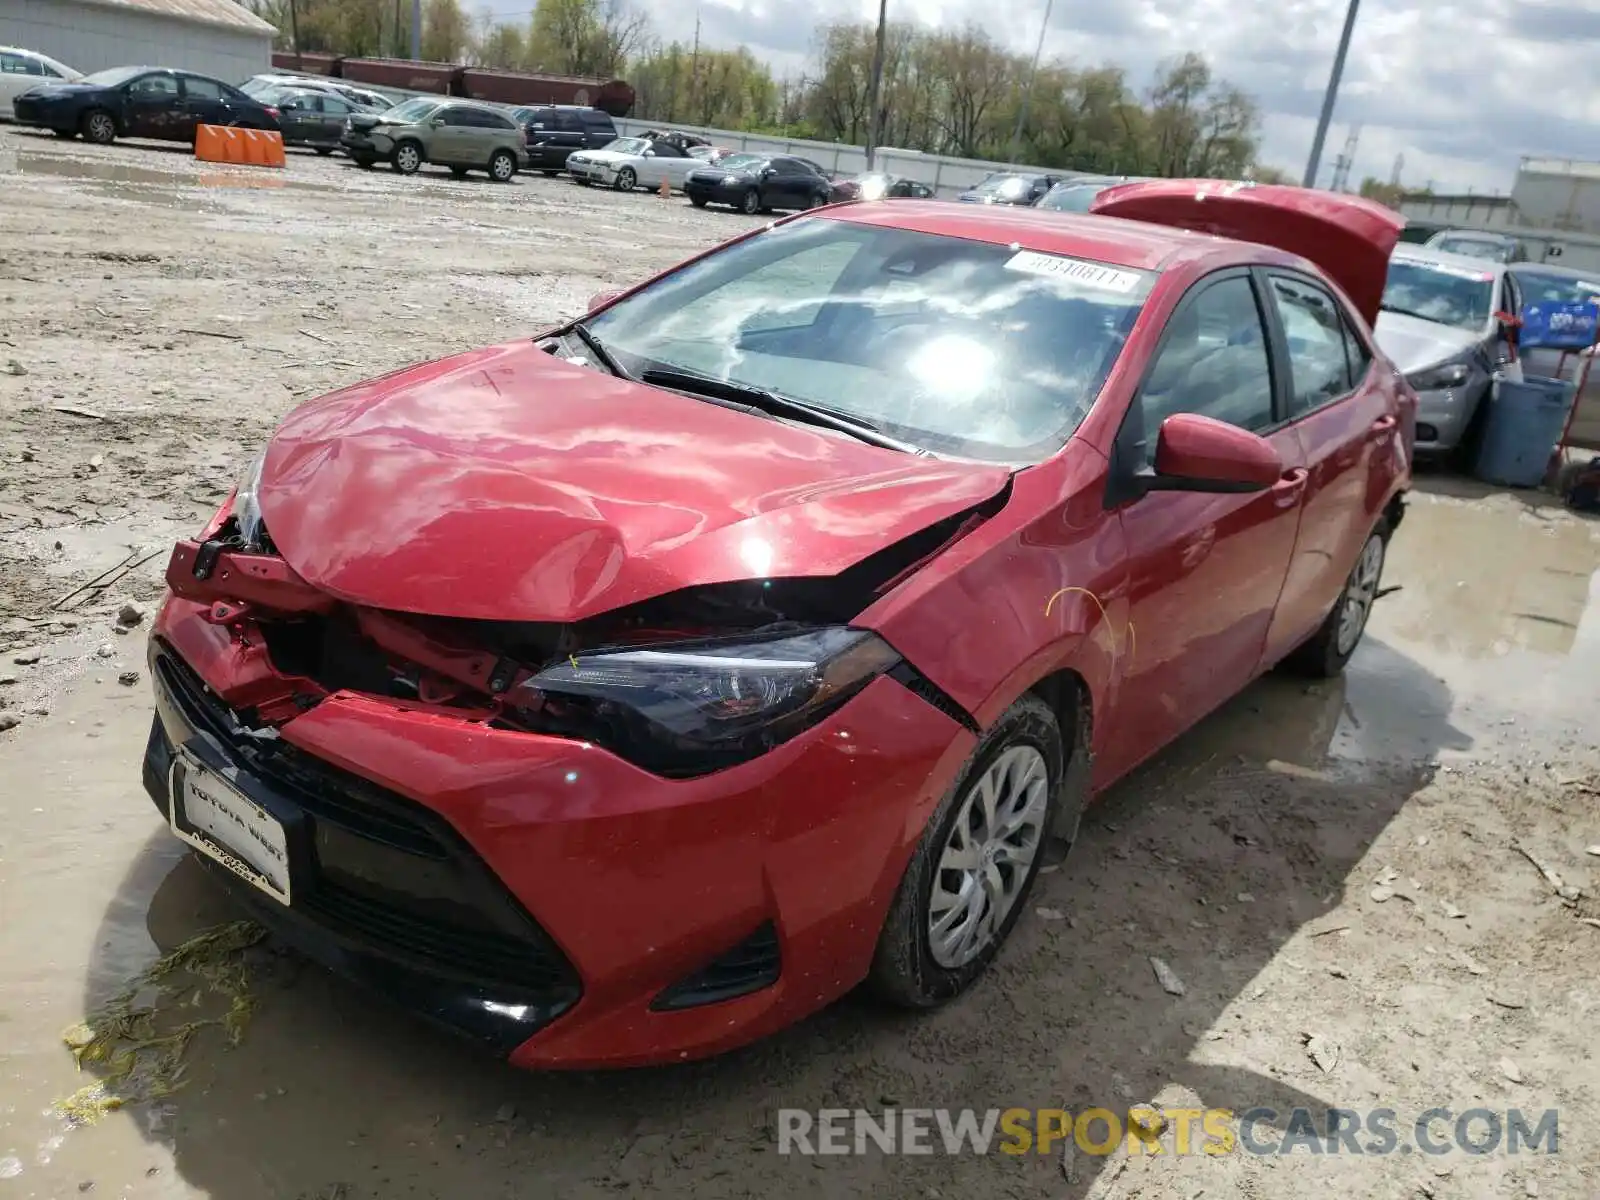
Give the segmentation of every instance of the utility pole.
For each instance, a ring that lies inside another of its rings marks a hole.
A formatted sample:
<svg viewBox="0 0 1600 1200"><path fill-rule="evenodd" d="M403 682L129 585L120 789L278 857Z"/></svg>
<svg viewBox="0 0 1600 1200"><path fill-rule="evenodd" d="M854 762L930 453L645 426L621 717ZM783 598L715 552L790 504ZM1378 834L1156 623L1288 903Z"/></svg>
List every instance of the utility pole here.
<svg viewBox="0 0 1600 1200"><path fill-rule="evenodd" d="M701 14L698 3L696 9L696 20L691 61L691 77L689 85L689 113L691 122L700 122L700 113L696 101L698 91L699 77Z"/></svg>
<svg viewBox="0 0 1600 1200"><path fill-rule="evenodd" d="M866 148L866 166L869 171L874 169L876 150L882 136L882 122L881 89L885 55L887 0L880 0L875 49L870 80L868 141Z"/></svg>
<svg viewBox="0 0 1600 1200"><path fill-rule="evenodd" d="M1020 152L1021 141L1026 122L1035 81L1053 5L1053 0L1047 0L1035 53L1033 57L1027 83L1022 98L1011 142L1009 157L1013 164L1017 162Z"/></svg>
<svg viewBox="0 0 1600 1200"><path fill-rule="evenodd" d="M1359 0L1349 0L1347 11L1340 40L1333 63L1302 186L1308 188L1314 187L1327 134L1336 102L1337 96L1359 6Z"/></svg>
<svg viewBox="0 0 1600 1200"><path fill-rule="evenodd" d="M301 57L301 46L298 31L297 5L296 0L290 0L291 34L295 57L296 69L303 69L303 63Z"/></svg>
<svg viewBox="0 0 1600 1200"><path fill-rule="evenodd" d="M421 61L422 27L422 0L412 0L411 44L410 48L411 60L416 61Z"/></svg>

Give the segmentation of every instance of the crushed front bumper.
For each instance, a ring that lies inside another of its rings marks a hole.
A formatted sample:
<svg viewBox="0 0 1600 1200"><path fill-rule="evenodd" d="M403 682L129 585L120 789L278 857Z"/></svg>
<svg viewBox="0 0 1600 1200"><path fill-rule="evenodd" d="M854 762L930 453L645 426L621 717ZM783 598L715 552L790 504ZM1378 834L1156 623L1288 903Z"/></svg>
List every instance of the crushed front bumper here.
<svg viewBox="0 0 1600 1200"><path fill-rule="evenodd" d="M288 907L225 872L266 923L316 961L381 990L528 1067L629 1066L712 1055L773 1032L834 1000L865 977L890 900L925 821L973 745L972 733L897 682L881 677L824 722L754 761L694 779L660 779L593 745L472 722L378 697L338 691L267 732L244 726L241 699L260 682L261 661L195 602L174 597L165 604L152 633L152 671L158 710L146 758L145 785L165 813L174 745L214 756L251 798L283 821L289 834L293 901Z"/></svg>

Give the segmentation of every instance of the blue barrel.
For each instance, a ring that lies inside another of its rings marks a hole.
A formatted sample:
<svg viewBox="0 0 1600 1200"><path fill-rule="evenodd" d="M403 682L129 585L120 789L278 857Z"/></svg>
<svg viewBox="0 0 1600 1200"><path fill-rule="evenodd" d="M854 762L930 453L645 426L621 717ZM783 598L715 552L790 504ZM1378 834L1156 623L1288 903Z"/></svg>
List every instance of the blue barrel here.
<svg viewBox="0 0 1600 1200"><path fill-rule="evenodd" d="M1489 401L1489 411L1476 464L1475 475L1488 483L1533 489L1541 485L1555 447L1562 434L1575 391L1574 382L1534 376L1519 382L1500 381Z"/></svg>

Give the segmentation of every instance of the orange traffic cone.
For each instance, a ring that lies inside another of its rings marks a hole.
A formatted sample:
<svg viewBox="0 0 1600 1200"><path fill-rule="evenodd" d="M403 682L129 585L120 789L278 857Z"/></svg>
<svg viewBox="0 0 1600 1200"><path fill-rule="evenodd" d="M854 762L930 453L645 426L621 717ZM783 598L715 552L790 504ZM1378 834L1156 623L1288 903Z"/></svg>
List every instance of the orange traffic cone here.
<svg viewBox="0 0 1600 1200"><path fill-rule="evenodd" d="M663 199L669 199L673 196L669 180L663 179L658 190L658 196Z"/></svg>

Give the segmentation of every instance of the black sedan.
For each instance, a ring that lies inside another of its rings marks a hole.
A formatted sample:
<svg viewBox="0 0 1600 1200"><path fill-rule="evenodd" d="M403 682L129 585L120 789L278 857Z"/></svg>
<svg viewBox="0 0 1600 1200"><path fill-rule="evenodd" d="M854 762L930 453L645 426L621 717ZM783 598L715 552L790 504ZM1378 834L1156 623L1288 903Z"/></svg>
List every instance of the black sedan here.
<svg viewBox="0 0 1600 1200"><path fill-rule="evenodd" d="M275 131L279 129L279 111L254 100L227 83L193 73L150 67L120 67L98 72L76 81L41 84L18 95L12 103L16 120L24 126L47 129L67 138L82 134L87 141L106 145L120 136L193 142L197 125L206 124Z"/></svg>
<svg viewBox="0 0 1600 1200"><path fill-rule="evenodd" d="M955 197L959 202L1027 206L1035 205L1062 179L1057 175L1020 172L994 172L978 184Z"/></svg>
<svg viewBox="0 0 1600 1200"><path fill-rule="evenodd" d="M286 145L311 147L320 155L329 155L339 148L344 129L351 116L365 112L340 95L311 89L286 88L261 94L260 101L278 110L280 130Z"/></svg>
<svg viewBox="0 0 1600 1200"><path fill-rule="evenodd" d="M814 166L794 157L741 153L723 157L715 165L691 170L686 178L684 189L694 207L702 207L712 203L732 206L752 215L773 209L804 209L822 206L832 201L833 185Z"/></svg>

